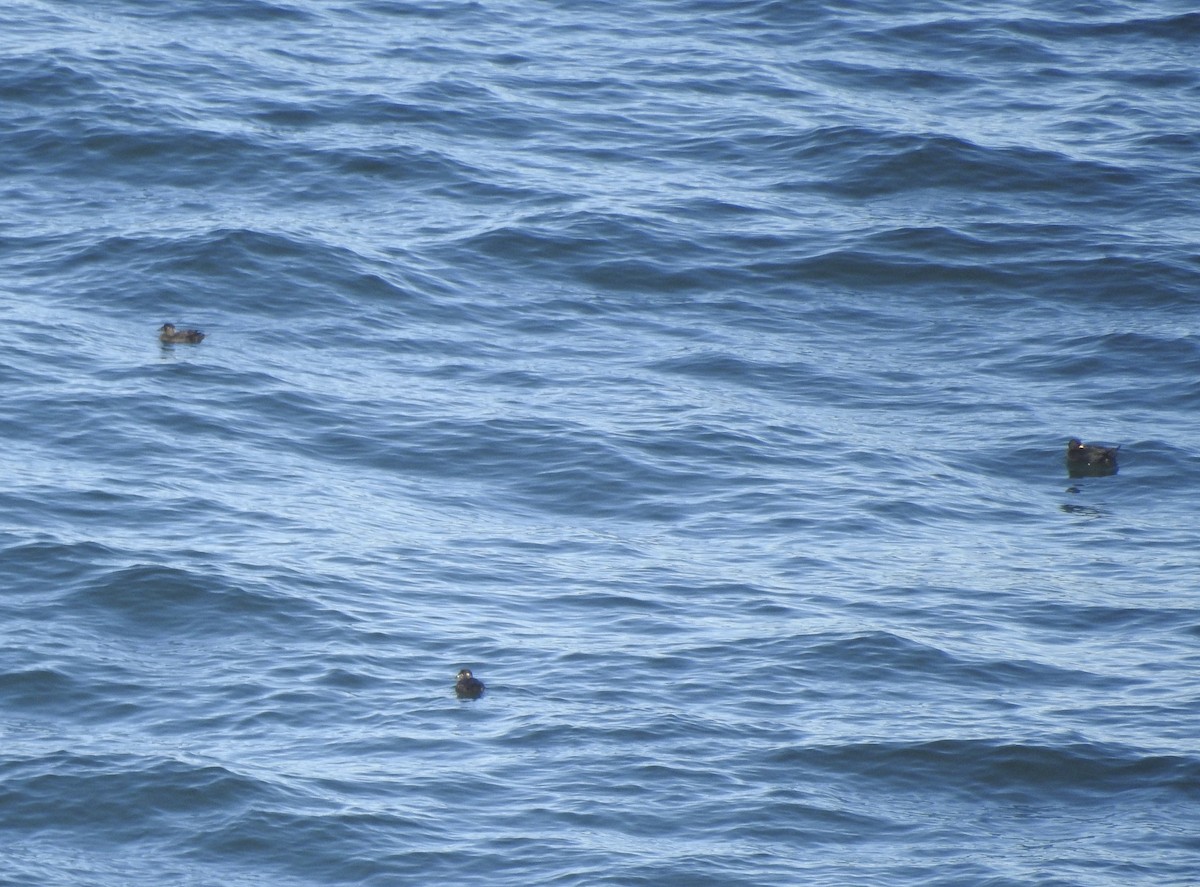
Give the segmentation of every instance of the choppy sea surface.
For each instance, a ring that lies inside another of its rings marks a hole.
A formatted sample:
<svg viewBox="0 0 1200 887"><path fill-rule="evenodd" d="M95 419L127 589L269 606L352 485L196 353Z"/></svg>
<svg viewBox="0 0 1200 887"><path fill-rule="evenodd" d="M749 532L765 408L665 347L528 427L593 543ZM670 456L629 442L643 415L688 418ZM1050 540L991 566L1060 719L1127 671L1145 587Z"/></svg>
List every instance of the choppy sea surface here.
<svg viewBox="0 0 1200 887"><path fill-rule="evenodd" d="M942 885L1126 887L1200 884L1200 541L1197 529L1200 447L1200 13L1188 2L581 0L11 0L0 8L0 385L0 884L112 886L383 885ZM1064 451L1068 437L1121 446L1117 473L1069 476ZM166 321L206 331L201 345L160 345L155 331ZM458 701L452 682L468 666L488 685L479 701Z"/></svg>

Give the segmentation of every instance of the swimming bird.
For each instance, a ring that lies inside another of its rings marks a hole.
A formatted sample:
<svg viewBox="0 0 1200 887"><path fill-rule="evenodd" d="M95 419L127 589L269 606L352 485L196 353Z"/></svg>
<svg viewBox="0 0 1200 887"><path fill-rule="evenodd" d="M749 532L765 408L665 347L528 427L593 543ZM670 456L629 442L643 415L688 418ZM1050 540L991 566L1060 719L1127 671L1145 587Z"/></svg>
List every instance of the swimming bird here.
<svg viewBox="0 0 1200 887"><path fill-rule="evenodd" d="M159 330L159 340L165 344L183 343L194 344L200 343L205 337L204 333L194 329L177 330L174 324L165 322Z"/></svg>
<svg viewBox="0 0 1200 887"><path fill-rule="evenodd" d="M470 669L461 669L458 673L455 688L456 695L461 699L478 699L483 693L485 689L483 682L474 677Z"/></svg>
<svg viewBox="0 0 1200 887"><path fill-rule="evenodd" d="M1107 447L1098 445L1086 444L1076 438L1072 438L1068 441L1066 454L1068 466L1073 469L1106 471L1117 469L1117 454L1119 447Z"/></svg>

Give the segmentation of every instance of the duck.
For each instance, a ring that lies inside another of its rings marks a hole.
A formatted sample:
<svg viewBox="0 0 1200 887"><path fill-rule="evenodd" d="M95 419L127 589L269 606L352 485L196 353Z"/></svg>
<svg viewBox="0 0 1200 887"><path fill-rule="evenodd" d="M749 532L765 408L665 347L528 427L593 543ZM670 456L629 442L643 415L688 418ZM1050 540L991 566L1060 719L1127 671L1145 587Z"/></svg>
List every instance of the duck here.
<svg viewBox="0 0 1200 887"><path fill-rule="evenodd" d="M1077 438L1071 438L1067 445L1067 461L1069 466L1080 468L1103 469L1115 469L1117 465L1117 454L1119 447L1108 447L1090 444L1085 444Z"/></svg>
<svg viewBox="0 0 1200 887"><path fill-rule="evenodd" d="M190 344L200 343L205 337L205 333L194 329L177 330L174 324L165 322L159 330L160 341L165 344L185 343Z"/></svg>
<svg viewBox="0 0 1200 887"><path fill-rule="evenodd" d="M461 699L477 699L484 693L485 687L482 681L474 677L471 670L463 668L458 672L455 688L456 695Z"/></svg>

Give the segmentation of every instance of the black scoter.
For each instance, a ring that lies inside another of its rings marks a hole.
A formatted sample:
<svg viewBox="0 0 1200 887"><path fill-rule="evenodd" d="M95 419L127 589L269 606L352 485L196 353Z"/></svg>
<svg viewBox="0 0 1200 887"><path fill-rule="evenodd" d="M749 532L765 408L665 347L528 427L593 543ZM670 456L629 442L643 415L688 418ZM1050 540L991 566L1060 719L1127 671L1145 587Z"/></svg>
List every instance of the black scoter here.
<svg viewBox="0 0 1200 887"><path fill-rule="evenodd" d="M1077 438L1073 438L1068 441L1067 448L1067 460L1069 464L1102 467L1116 467L1118 447L1108 447L1097 445L1085 444Z"/></svg>

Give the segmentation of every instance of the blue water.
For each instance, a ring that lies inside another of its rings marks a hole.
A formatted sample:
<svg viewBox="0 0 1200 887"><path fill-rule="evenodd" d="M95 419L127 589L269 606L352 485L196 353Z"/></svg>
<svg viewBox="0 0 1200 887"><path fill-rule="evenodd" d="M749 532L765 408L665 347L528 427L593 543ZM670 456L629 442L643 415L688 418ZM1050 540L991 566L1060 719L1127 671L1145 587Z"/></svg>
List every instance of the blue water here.
<svg viewBox="0 0 1200 887"><path fill-rule="evenodd" d="M1200 13L1184 2L862 2L251 0L14 0L0 8L0 384L0 734L0 883L7 885L512 885L945 885L1118 887L1200 884L1200 619L1196 504L1200 475ZM1070 478L1063 458L1068 437L1121 446L1118 474ZM160 346L155 332L165 320L206 331L202 345ZM477 703L456 700L453 679L469 666L489 687Z"/></svg>

